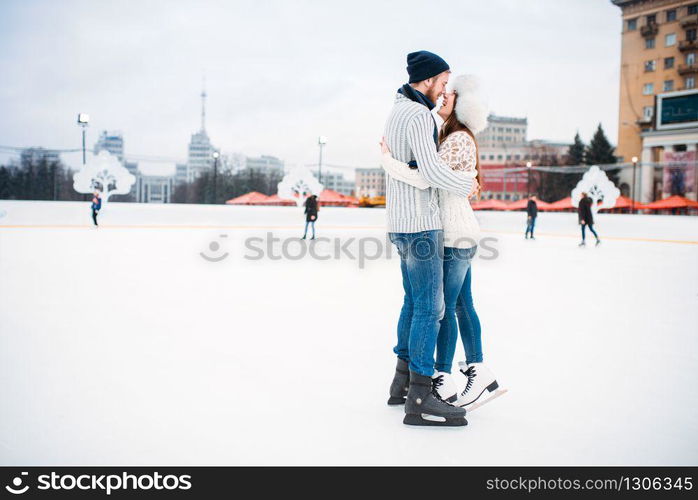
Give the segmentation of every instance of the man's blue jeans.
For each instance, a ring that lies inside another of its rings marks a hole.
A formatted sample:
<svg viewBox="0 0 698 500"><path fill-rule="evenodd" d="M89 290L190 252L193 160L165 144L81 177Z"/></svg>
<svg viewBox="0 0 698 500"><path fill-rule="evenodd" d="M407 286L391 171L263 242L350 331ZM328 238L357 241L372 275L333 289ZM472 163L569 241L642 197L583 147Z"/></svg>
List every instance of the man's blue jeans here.
<svg viewBox="0 0 698 500"><path fill-rule="evenodd" d="M530 232L532 238L535 226L536 217L528 217L527 221L526 234L527 236Z"/></svg>
<svg viewBox="0 0 698 500"><path fill-rule="evenodd" d="M436 364L436 370L451 373L459 329L468 363L482 362L481 326L474 307L471 289L472 274L471 262L476 252L476 247L465 249L446 247L444 251L444 289L445 311L438 334ZM458 320L456 325L456 316Z"/></svg>
<svg viewBox="0 0 698 500"><path fill-rule="evenodd" d="M410 370L427 377L434 374L434 353L441 319L444 313L443 280L443 230L432 230L415 233L389 233L390 241L396 245L399 254L404 292L404 300L398 324L398 341L394 351L399 358L408 362Z"/></svg>

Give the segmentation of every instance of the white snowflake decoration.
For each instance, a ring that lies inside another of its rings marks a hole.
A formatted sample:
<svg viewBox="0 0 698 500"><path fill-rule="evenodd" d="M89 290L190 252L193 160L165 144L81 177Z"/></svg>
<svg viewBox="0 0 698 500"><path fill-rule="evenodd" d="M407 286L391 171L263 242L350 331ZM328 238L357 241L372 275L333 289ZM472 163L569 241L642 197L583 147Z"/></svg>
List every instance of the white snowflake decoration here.
<svg viewBox="0 0 698 500"><path fill-rule="evenodd" d="M302 166L296 166L291 168L278 185L278 196L283 199L294 200L299 207L303 204L307 196L314 194L319 196L323 189L323 185L314 177L306 167Z"/></svg>
<svg viewBox="0 0 698 500"><path fill-rule="evenodd" d="M87 163L73 177L74 182L73 186L76 191L82 193L93 193L96 189L101 191L102 204L106 204L109 198L113 194L128 194L136 180L135 176L130 173L121 163L116 156L111 155L107 150L101 150L98 155L93 155L89 158Z"/></svg>
<svg viewBox="0 0 698 500"><path fill-rule="evenodd" d="M601 170L598 166L591 166L577 185L571 192L571 197L573 206L577 207L581 198L581 193L584 192L592 199L592 210L596 213L601 208L609 209L615 206L617 199L620 195L620 191L611 180L609 180L605 172Z"/></svg>

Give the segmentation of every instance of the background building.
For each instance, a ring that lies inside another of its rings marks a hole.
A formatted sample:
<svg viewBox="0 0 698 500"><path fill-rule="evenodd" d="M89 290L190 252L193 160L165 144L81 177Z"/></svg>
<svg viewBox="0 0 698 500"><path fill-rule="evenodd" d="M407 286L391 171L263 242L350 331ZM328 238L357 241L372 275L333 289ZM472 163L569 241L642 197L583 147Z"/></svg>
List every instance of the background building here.
<svg viewBox="0 0 698 500"><path fill-rule="evenodd" d="M503 149L504 150L511 149L525 144L527 133L527 118L517 118L498 116L491 113L488 117L488 124L486 128L477 135L478 142L481 148Z"/></svg>
<svg viewBox="0 0 698 500"><path fill-rule="evenodd" d="M187 182L187 164L182 164L178 163L175 167L175 183L178 184L182 183Z"/></svg>
<svg viewBox="0 0 698 500"><path fill-rule="evenodd" d="M204 129L192 134L188 148L187 171L187 181L191 182L199 176L202 172L207 171L213 167L213 156L214 149L206 132Z"/></svg>
<svg viewBox="0 0 698 500"><path fill-rule="evenodd" d="M355 181L351 180L345 179L344 174L330 171L323 171L322 174L321 183L325 189L329 189L349 196L353 196L355 191ZM317 171L313 170L312 174L316 179L318 176Z"/></svg>
<svg viewBox="0 0 698 500"><path fill-rule="evenodd" d="M136 181L137 191L137 202L142 203L170 203L174 187L174 176L169 176L149 175L139 174Z"/></svg>
<svg viewBox="0 0 698 500"><path fill-rule="evenodd" d="M696 149L698 142L698 120L694 119L698 104L696 93L698 38L698 4L694 1L660 0L611 0L621 9L622 15L619 128L616 154L626 163L636 156L640 161L639 171L629 168L624 169L620 176L621 183L630 187L630 194L641 201L646 202L672 194L682 194L692 199L696 198ZM660 102L664 102L662 117L657 111Z"/></svg>
<svg viewBox="0 0 698 500"><path fill-rule="evenodd" d="M385 196L386 192L385 171L381 168L357 168L355 172L355 197L364 197Z"/></svg>
<svg viewBox="0 0 698 500"><path fill-rule="evenodd" d="M139 174L137 162L130 162L125 160L124 151L124 142L123 133L119 131L112 131L110 132L105 130L101 132L99 137L93 148L93 151L95 155L104 150L117 157L127 170L138 179ZM137 189L138 181L132 185L128 195L120 195L113 201L137 201Z"/></svg>
<svg viewBox="0 0 698 500"><path fill-rule="evenodd" d="M244 154L240 153L226 153L221 155L221 157L225 166L230 172L234 174L246 168L247 158Z"/></svg>
<svg viewBox="0 0 698 500"><path fill-rule="evenodd" d="M22 164L29 163L36 164L44 160L49 164L60 162L60 156L58 152L52 150L48 150L40 147L22 149L20 156Z"/></svg>
<svg viewBox="0 0 698 500"><path fill-rule="evenodd" d="M188 148L187 170L187 174L186 178L188 182L191 182L203 172L212 168L213 164L213 159L212 157L214 150L205 128L205 100L207 95L204 88L201 94L202 103L201 118L201 129L197 132L192 134Z"/></svg>
<svg viewBox="0 0 698 500"><path fill-rule="evenodd" d="M482 176L481 196L485 199L496 199L510 201L515 201L527 195L529 186L526 165L529 161L535 165L548 165L560 163L568 150L568 144L542 140L527 140L527 118L509 117L490 114L487 127L477 135L479 158Z"/></svg>
<svg viewBox="0 0 698 500"><path fill-rule="evenodd" d="M276 157L267 155L263 155L259 157L246 157L245 162L245 168L249 170L264 174L278 173L283 174L284 168L284 162Z"/></svg>
<svg viewBox="0 0 698 500"><path fill-rule="evenodd" d="M97 142L96 142L93 150L95 155L101 151L104 150L117 157L122 163L124 160L124 146L123 133L116 131L114 132L102 131Z"/></svg>

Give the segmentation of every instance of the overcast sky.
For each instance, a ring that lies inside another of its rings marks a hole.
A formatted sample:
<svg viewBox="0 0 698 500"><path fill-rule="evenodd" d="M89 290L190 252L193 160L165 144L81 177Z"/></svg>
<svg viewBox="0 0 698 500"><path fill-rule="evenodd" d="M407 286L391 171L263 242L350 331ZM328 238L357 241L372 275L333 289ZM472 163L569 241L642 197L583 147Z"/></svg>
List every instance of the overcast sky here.
<svg viewBox="0 0 698 500"><path fill-rule="evenodd" d="M200 127L200 95L203 72L207 82L207 130L215 146L226 152L241 152L248 155L271 154L291 163L317 163L317 135L328 136L324 162L340 165L377 166L378 144L396 89L407 80L405 54L422 48L440 54L455 72L480 75L493 113L529 117L529 137L570 142L577 130L587 142L600 121L614 144L617 140L621 12L607 0L465 0L434 2L414 1L311 1L105 0L75 1L1 0L0 5L0 146L80 147L80 133L75 122L78 111L91 114L87 146L92 147L101 129L123 131L127 155L153 155L185 160L190 135ZM78 166L80 154L63 156L70 165Z"/></svg>

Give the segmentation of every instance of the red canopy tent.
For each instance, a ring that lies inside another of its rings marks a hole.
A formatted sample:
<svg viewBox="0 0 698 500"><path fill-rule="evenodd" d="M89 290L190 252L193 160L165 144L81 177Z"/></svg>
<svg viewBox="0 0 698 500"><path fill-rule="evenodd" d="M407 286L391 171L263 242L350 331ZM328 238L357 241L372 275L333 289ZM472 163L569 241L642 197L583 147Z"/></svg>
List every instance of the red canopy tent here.
<svg viewBox="0 0 698 500"><path fill-rule="evenodd" d="M698 209L698 202L676 195L675 195L668 198L650 203L643 206L642 208L653 210L666 210L678 208L687 208Z"/></svg>
<svg viewBox="0 0 698 500"><path fill-rule="evenodd" d="M475 210L506 210L508 206L506 203L499 200L493 199L483 201L474 203L470 206Z"/></svg>
<svg viewBox="0 0 698 500"><path fill-rule="evenodd" d="M598 210L604 210L627 209L633 209L633 199L620 195L617 199L614 208L608 208L601 206ZM634 206L635 209L643 209L647 207L639 202L635 201Z"/></svg>
<svg viewBox="0 0 698 500"><path fill-rule="evenodd" d="M527 198L523 198L507 205L506 210L524 210L527 208L528 200ZM536 203L539 210L544 210L552 204L550 204L541 200L536 200Z"/></svg>
<svg viewBox="0 0 698 500"><path fill-rule="evenodd" d="M320 206L345 206L343 207L353 205L355 201L358 206L358 201L351 197L343 195L333 190L325 189L321 193L318 199Z"/></svg>
<svg viewBox="0 0 698 500"><path fill-rule="evenodd" d="M260 205L275 206L296 206L296 202L292 200L287 199L283 199L278 196L278 193L270 196L265 200L254 204Z"/></svg>
<svg viewBox="0 0 698 500"><path fill-rule="evenodd" d="M552 203L547 204L547 207L541 209L545 211L568 210L574 210L577 208L572 205L571 201L571 197L567 197Z"/></svg>
<svg viewBox="0 0 698 500"><path fill-rule="evenodd" d="M344 195L340 195L347 201L350 207L358 207L359 203L358 199L352 196Z"/></svg>
<svg viewBox="0 0 698 500"><path fill-rule="evenodd" d="M226 204L235 205L255 205L268 199L268 196L258 192L254 191L226 201Z"/></svg>

